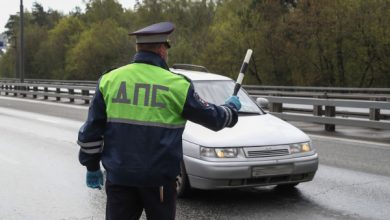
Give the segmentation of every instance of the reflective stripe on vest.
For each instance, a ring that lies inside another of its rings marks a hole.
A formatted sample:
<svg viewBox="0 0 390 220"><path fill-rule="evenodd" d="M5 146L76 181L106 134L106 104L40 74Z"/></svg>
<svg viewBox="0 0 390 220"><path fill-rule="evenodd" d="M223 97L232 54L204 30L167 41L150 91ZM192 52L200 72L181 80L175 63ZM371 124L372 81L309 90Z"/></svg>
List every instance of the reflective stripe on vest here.
<svg viewBox="0 0 390 220"><path fill-rule="evenodd" d="M114 70L104 75L100 81L99 88L104 98L106 105L106 109L108 121L115 122L171 128L184 127L186 121L181 115L186 99L190 83L181 76L172 73L162 68L151 65L138 63L133 63Z"/></svg>

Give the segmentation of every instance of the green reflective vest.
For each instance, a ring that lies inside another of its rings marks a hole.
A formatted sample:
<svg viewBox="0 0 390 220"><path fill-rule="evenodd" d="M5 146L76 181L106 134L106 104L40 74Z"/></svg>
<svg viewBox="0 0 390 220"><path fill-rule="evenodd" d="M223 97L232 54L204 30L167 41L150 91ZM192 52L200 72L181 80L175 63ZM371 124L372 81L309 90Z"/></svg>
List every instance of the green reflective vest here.
<svg viewBox="0 0 390 220"><path fill-rule="evenodd" d="M133 63L114 70L104 75L100 81L99 88L103 95L106 106L107 122L114 122L141 125L174 128L184 127L186 120L181 116L190 84L184 77L174 74L162 68L151 65L139 63Z"/></svg>

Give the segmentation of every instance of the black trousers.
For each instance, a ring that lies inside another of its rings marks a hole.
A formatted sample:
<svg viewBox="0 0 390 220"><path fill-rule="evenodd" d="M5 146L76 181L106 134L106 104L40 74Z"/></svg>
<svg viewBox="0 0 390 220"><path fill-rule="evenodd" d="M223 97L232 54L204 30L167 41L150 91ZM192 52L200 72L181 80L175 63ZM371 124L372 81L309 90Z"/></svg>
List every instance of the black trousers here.
<svg viewBox="0 0 390 220"><path fill-rule="evenodd" d="M117 185L113 184L107 180L105 185L107 197L106 212L106 220L138 220L141 216L144 209L148 220L174 220L176 213L176 182L163 186L163 200L161 203L160 192L160 187L133 187Z"/></svg>

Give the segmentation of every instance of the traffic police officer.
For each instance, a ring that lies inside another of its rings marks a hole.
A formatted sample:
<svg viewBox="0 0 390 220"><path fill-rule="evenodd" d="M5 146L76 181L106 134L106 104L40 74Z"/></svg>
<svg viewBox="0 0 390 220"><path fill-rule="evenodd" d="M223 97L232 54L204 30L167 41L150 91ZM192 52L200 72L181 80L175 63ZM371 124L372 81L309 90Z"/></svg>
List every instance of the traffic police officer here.
<svg viewBox="0 0 390 220"><path fill-rule="evenodd" d="M195 122L215 131L235 125L238 119L238 111L241 106L237 96L232 96L226 101L225 105L217 106L201 99L194 90L193 84L181 76L170 72L166 62L170 46L168 38L169 34L174 31L174 25L169 22L163 22L143 28L130 34L136 36L137 51L131 64L110 71L103 75L100 79L90 106L87 120L79 130L78 143L80 145L79 162L87 168L86 182L89 188L101 188L103 184L103 175L99 165L101 161L107 173L106 184L107 203L106 208L106 219L139 219L144 209L148 219L175 219L176 203L176 179L178 175L182 158L182 134L187 120Z"/></svg>

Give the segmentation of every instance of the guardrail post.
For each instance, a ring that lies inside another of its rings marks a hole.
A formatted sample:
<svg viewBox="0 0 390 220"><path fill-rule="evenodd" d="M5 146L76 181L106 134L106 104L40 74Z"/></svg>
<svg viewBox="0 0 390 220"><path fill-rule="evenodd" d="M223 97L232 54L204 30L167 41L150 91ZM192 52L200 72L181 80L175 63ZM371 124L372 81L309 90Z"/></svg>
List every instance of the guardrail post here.
<svg viewBox="0 0 390 220"><path fill-rule="evenodd" d="M14 92L13 90L13 96L17 96L17 94L16 90L19 90L19 86L13 86L13 88Z"/></svg>
<svg viewBox="0 0 390 220"><path fill-rule="evenodd" d="M316 116L322 116L323 114L322 106L320 105L314 105L313 108L313 115Z"/></svg>
<svg viewBox="0 0 390 220"><path fill-rule="evenodd" d="M82 95L85 96L89 96L89 90L82 90ZM85 101L85 104L89 104L90 102L90 100L88 99L83 100Z"/></svg>
<svg viewBox="0 0 390 220"><path fill-rule="evenodd" d="M335 117L336 113L336 109L335 106L325 106L325 116L328 117ZM333 124L325 124L325 130L328 131L335 131L335 125Z"/></svg>
<svg viewBox="0 0 390 220"><path fill-rule="evenodd" d="M380 109L370 108L369 111L369 120L373 120L378 121L380 120Z"/></svg>
<svg viewBox="0 0 390 220"><path fill-rule="evenodd" d="M44 89L44 94L47 94L48 92L48 87L45 86ZM47 100L48 98L48 96L46 95L44 95L44 100Z"/></svg>
<svg viewBox="0 0 390 220"><path fill-rule="evenodd" d="M38 87L37 86L33 86L33 91L36 92L38 91ZM36 99L37 98L37 94L33 94L33 98Z"/></svg>
<svg viewBox="0 0 390 220"><path fill-rule="evenodd" d="M281 103L270 103L270 112L277 112L281 113L283 110L283 104Z"/></svg>
<svg viewBox="0 0 390 220"><path fill-rule="evenodd" d="M7 84L5 87L6 92L5 90L5 95L8 96L9 95L8 90L9 90L9 86Z"/></svg>
<svg viewBox="0 0 390 220"><path fill-rule="evenodd" d="M68 89L68 91L70 95L74 95L74 89ZM74 103L72 102L74 102L74 98L70 98L70 102Z"/></svg>
<svg viewBox="0 0 390 220"><path fill-rule="evenodd" d="M323 114L323 112L322 105L313 105L313 115L316 116L322 116ZM317 96L313 97L318 99L320 98L322 98L325 96Z"/></svg>
<svg viewBox="0 0 390 220"><path fill-rule="evenodd" d="M380 109L373 108L369 108L369 120L373 120L378 121L380 120ZM379 101L375 98L371 98L373 99L369 99L372 101Z"/></svg>
<svg viewBox="0 0 390 220"><path fill-rule="evenodd" d="M62 93L61 92L60 88L56 88L56 93L58 94ZM60 101L61 100L60 96L56 96L56 101Z"/></svg>
<svg viewBox="0 0 390 220"><path fill-rule="evenodd" d="M22 90L21 94L24 99L27 95L27 93L26 93L29 88L28 86L23 85L22 87L21 85L21 90Z"/></svg>

